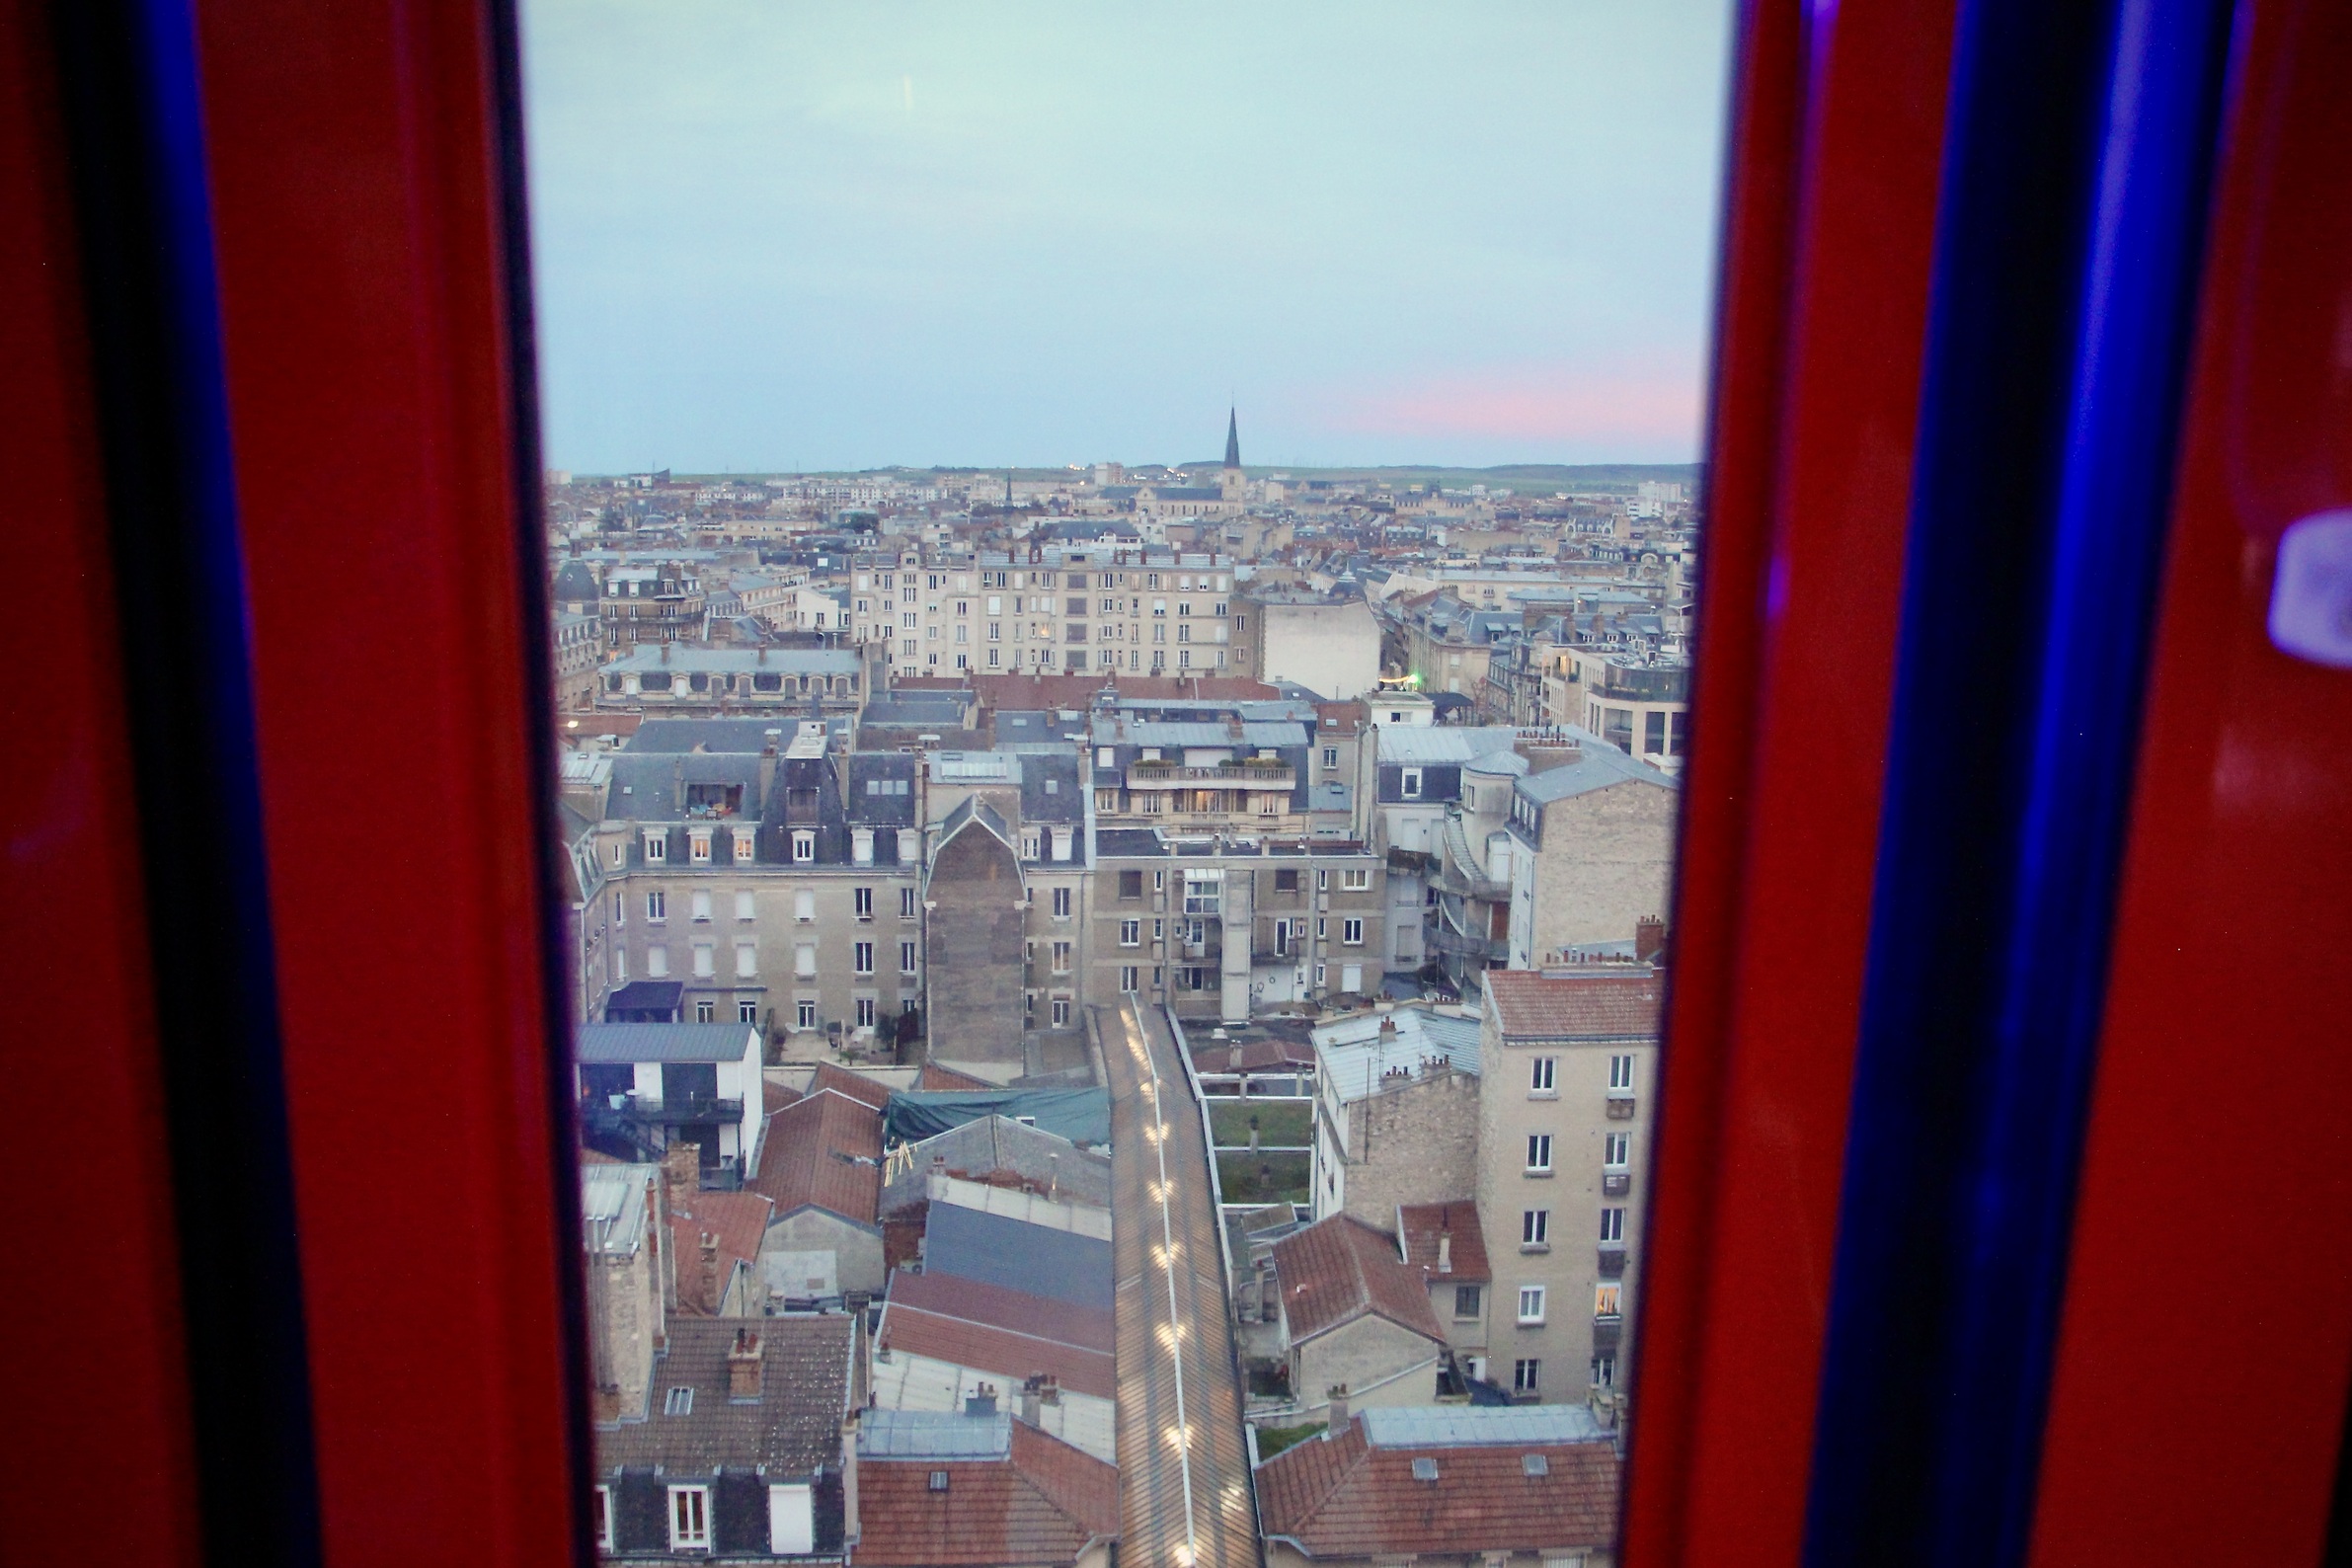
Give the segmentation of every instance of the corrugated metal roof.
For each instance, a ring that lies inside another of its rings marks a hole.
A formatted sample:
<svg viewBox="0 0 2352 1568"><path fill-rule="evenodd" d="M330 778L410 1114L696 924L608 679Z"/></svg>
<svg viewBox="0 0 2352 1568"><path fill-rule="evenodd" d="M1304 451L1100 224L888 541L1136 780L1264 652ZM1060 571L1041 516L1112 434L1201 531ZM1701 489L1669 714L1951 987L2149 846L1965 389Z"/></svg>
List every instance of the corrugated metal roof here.
<svg viewBox="0 0 2352 1568"><path fill-rule="evenodd" d="M589 1023L581 1025L576 1036L576 1059L582 1063L707 1062L740 1060L756 1051L756 1028L745 1024L655 1023Z"/></svg>
<svg viewBox="0 0 2352 1568"><path fill-rule="evenodd" d="M1369 1407L1361 1413L1368 1439L1373 1448L1411 1448L1515 1446L1533 1447L1610 1441L1611 1433L1601 1427L1589 1407L1580 1403L1505 1406Z"/></svg>
<svg viewBox="0 0 2352 1568"><path fill-rule="evenodd" d="M660 1167L647 1164L588 1164L582 1167L582 1216L588 1247L593 1252L626 1253L635 1251L643 1242L646 1223L646 1198L650 1184L662 1179Z"/></svg>
<svg viewBox="0 0 2352 1568"><path fill-rule="evenodd" d="M1010 1451L1011 1418L1007 1410L984 1416L943 1412L873 1409L861 1413L858 1425L858 1450L861 1457L894 1458L949 1458L1003 1457Z"/></svg>
<svg viewBox="0 0 2352 1568"><path fill-rule="evenodd" d="M1508 726L1380 726L1378 730L1378 759L1385 763L1426 764L1460 763L1488 752L1513 746L1518 731Z"/></svg>

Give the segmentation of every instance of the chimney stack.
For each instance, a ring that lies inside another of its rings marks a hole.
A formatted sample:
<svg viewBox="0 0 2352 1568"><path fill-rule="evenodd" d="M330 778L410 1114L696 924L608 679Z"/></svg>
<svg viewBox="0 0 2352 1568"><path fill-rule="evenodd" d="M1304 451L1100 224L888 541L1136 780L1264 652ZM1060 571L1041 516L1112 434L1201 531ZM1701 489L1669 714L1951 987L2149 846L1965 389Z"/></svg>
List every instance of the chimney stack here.
<svg viewBox="0 0 2352 1568"><path fill-rule="evenodd" d="M699 1235L699 1267L696 1302L706 1314L720 1316L721 1298L721 1270L719 1256L719 1237L715 1232L701 1231Z"/></svg>
<svg viewBox="0 0 2352 1568"><path fill-rule="evenodd" d="M669 1214L675 1215L689 1211L700 1188L700 1156L698 1143L672 1143L662 1156L664 1200Z"/></svg>
<svg viewBox="0 0 2352 1568"><path fill-rule="evenodd" d="M1347 1383L1333 1384L1327 1389L1327 1422L1324 1438L1328 1440L1336 1439L1350 1422L1349 1393Z"/></svg>
<svg viewBox="0 0 2352 1568"><path fill-rule="evenodd" d="M764 1361L762 1335L755 1329L745 1327L737 1330L728 1357L731 1401L755 1401L762 1398L764 1389Z"/></svg>
<svg viewBox="0 0 2352 1568"><path fill-rule="evenodd" d="M1663 918L1655 916L1643 916L1636 920L1634 940L1634 956L1637 962L1655 962L1662 956L1666 948L1667 924Z"/></svg>
<svg viewBox="0 0 2352 1568"><path fill-rule="evenodd" d="M1451 1273L1450 1254L1450 1230L1442 1230L1438 1240L1438 1245L1436 1269L1441 1274Z"/></svg>
<svg viewBox="0 0 2352 1568"><path fill-rule="evenodd" d="M1041 1375L1032 1375L1024 1381L1020 1395L1019 1418L1025 1424L1032 1427L1041 1427L1042 1405Z"/></svg>

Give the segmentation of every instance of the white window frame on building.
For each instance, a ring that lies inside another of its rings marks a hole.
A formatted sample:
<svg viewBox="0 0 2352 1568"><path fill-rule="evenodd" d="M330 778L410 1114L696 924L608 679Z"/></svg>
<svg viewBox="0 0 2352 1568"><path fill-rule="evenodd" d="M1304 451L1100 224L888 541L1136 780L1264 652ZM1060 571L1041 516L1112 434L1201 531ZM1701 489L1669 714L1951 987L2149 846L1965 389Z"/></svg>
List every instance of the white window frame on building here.
<svg viewBox="0 0 2352 1568"><path fill-rule="evenodd" d="M1547 1288L1539 1283L1519 1286L1516 1322L1521 1326L1540 1326L1546 1322Z"/></svg>
<svg viewBox="0 0 2352 1568"><path fill-rule="evenodd" d="M1527 1173L1550 1174L1552 1167L1552 1134L1529 1134L1527 1144Z"/></svg>
<svg viewBox="0 0 2352 1568"><path fill-rule="evenodd" d="M669 1485L667 1490L668 1548L673 1551L695 1550L706 1551L711 1548L710 1504L710 1488L706 1485Z"/></svg>

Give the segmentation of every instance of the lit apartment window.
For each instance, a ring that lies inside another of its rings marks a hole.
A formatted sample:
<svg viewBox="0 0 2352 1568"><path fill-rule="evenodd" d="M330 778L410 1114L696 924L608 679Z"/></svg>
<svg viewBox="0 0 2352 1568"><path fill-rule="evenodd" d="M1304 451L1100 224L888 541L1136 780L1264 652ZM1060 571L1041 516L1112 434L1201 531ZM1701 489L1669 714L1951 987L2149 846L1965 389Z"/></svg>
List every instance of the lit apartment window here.
<svg viewBox="0 0 2352 1568"><path fill-rule="evenodd" d="M690 894L691 919L697 922L709 922L712 917L712 902L710 893L706 891L695 891Z"/></svg>
<svg viewBox="0 0 2352 1568"><path fill-rule="evenodd" d="M917 970L917 953L916 944L911 941L902 941L900 945L900 973L904 976L913 976Z"/></svg>
<svg viewBox="0 0 2352 1568"><path fill-rule="evenodd" d="M669 1512L669 1545L672 1550L707 1550L711 1543L709 1520L709 1489L704 1486L670 1486L668 1490Z"/></svg>
<svg viewBox="0 0 2352 1568"><path fill-rule="evenodd" d="M1604 1168L1613 1170L1625 1168L1629 1162L1630 1136L1626 1134L1607 1134L1604 1142Z"/></svg>
<svg viewBox="0 0 2352 1568"><path fill-rule="evenodd" d="M871 976L874 972L874 944L870 942L858 942L853 945L853 968L855 973L862 976Z"/></svg>
<svg viewBox="0 0 2352 1568"><path fill-rule="evenodd" d="M666 891L654 890L646 893L646 914L649 922L659 923L666 920Z"/></svg>
<svg viewBox="0 0 2352 1568"><path fill-rule="evenodd" d="M1625 1211L1621 1206L1602 1209L1600 1219L1600 1241L1606 1245L1621 1245L1623 1241Z"/></svg>
<svg viewBox="0 0 2352 1568"><path fill-rule="evenodd" d="M1607 1281L1597 1284L1595 1294L1595 1318L1600 1319L1612 1319L1621 1316L1621 1282Z"/></svg>
<svg viewBox="0 0 2352 1568"><path fill-rule="evenodd" d="M794 830L792 839L793 857L796 863L814 862L816 849L815 841L816 835L814 830Z"/></svg>
<svg viewBox="0 0 2352 1568"><path fill-rule="evenodd" d="M1523 1249L1548 1248L1548 1210L1529 1210L1523 1212Z"/></svg>
<svg viewBox="0 0 2352 1568"><path fill-rule="evenodd" d="M1557 1058L1549 1057L1538 1057L1530 1059L1530 1094L1549 1096L1555 1094L1555 1078Z"/></svg>
<svg viewBox="0 0 2352 1568"><path fill-rule="evenodd" d="M1524 1286L1519 1289L1517 1322L1522 1325L1538 1325L1545 1321L1545 1288L1541 1286Z"/></svg>
<svg viewBox="0 0 2352 1568"><path fill-rule="evenodd" d="M755 919L755 899L752 891L743 890L735 893L735 918L739 921L749 921Z"/></svg>
<svg viewBox="0 0 2352 1568"><path fill-rule="evenodd" d="M858 887L853 890L853 914L858 921L871 921L873 917L873 889L869 887Z"/></svg>
<svg viewBox="0 0 2352 1568"><path fill-rule="evenodd" d="M754 832L747 828L738 828L732 833L733 857L736 864L748 864L754 860Z"/></svg>
<svg viewBox="0 0 2352 1568"><path fill-rule="evenodd" d="M707 831L690 833L690 862L697 864L709 864L712 857L712 835Z"/></svg>
<svg viewBox="0 0 2352 1568"><path fill-rule="evenodd" d="M1526 1171L1532 1173L1550 1173L1552 1135L1545 1134L1528 1135Z"/></svg>

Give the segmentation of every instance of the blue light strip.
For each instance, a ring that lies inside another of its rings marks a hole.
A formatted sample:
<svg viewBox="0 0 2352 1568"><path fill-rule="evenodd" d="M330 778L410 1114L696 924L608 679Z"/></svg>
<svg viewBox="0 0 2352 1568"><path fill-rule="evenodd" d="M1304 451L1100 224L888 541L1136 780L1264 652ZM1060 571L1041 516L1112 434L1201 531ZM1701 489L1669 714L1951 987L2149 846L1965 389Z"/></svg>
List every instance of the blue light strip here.
<svg viewBox="0 0 2352 1568"><path fill-rule="evenodd" d="M1812 1568L1879 1563L1999 1565L2024 1558L2105 980L2231 30L2227 0L2122 0L2078 9L1968 0L1960 20L1882 837L1805 1556Z"/></svg>

